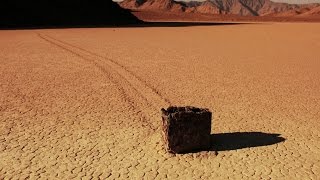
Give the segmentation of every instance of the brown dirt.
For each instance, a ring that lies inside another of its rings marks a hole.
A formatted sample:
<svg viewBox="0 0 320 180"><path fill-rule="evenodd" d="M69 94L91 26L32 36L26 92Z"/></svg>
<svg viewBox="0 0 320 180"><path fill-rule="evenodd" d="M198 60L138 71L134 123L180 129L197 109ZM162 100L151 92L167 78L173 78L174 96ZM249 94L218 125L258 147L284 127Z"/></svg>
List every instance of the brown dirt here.
<svg viewBox="0 0 320 180"><path fill-rule="evenodd" d="M216 26L178 27L77 29L12 31L0 31L0 121L0 179L20 178L43 179L101 178L158 179L200 179L319 179L320 171L320 127L319 123L320 113L320 58L320 23L268 23ZM161 123L160 108L171 105L189 105L209 108L214 113L212 131L216 135L214 141L219 142L218 151L199 152L174 156L165 153L162 144L160 131ZM273 136L285 137L285 141L272 143Z"/></svg>

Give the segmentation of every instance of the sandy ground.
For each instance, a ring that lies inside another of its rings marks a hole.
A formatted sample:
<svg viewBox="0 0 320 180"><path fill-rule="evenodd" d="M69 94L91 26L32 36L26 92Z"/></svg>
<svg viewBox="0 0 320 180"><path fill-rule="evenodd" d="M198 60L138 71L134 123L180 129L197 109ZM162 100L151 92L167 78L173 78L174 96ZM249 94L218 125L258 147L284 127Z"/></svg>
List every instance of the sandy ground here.
<svg viewBox="0 0 320 180"><path fill-rule="evenodd" d="M90 178L174 179L320 179L320 70L320 23L265 23L263 24L247 24L187 27L167 27L35 30L0 31L0 179L46 178L53 179ZM215 150L178 155L166 154L163 148L160 132L160 108L171 105L190 105L209 108L214 114L212 130Z"/></svg>

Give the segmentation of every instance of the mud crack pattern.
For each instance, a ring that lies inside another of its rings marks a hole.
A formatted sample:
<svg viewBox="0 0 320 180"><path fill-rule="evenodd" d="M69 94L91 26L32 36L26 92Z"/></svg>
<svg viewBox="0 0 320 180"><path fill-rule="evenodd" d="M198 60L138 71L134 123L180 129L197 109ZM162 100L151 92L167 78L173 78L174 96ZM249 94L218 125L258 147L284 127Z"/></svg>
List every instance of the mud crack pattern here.
<svg viewBox="0 0 320 180"><path fill-rule="evenodd" d="M319 179L320 170L319 117L320 86L319 39L320 24L286 24L263 24L197 27L121 28L41 30L15 31L0 31L0 179L198 179ZM180 155L171 155L164 152L160 135L160 108L172 105L192 105L211 109L214 113L212 132L215 133L213 139L218 151L206 151ZM278 136L286 140L273 143L267 142ZM296 36L303 33L307 36Z"/></svg>

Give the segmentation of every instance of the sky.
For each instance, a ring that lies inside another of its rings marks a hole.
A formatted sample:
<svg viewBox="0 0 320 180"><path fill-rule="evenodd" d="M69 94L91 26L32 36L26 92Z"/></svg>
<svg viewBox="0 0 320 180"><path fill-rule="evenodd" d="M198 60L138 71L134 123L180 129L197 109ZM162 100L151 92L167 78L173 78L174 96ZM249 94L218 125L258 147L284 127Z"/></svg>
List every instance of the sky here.
<svg viewBox="0 0 320 180"><path fill-rule="evenodd" d="M272 1L277 2L281 2L290 3L297 4L312 3L320 3L320 0L272 0ZM189 0L178 0L181 1L191 1ZM121 0L113 0L116 1L123 1ZM200 1L204 1L202 0L197 0Z"/></svg>

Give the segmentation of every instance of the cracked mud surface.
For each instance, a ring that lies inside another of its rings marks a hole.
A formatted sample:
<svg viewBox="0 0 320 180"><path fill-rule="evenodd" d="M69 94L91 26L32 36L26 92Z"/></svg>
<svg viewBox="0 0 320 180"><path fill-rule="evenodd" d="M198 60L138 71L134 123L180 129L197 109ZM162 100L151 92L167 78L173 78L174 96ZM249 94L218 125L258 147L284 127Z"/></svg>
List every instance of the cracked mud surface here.
<svg viewBox="0 0 320 180"><path fill-rule="evenodd" d="M320 171L320 70L320 24L286 23L280 24L249 24L226 26L189 27L78 29L9 31L0 31L0 179L47 179L80 179L115 179L119 178L142 179L214 179L319 179ZM213 143L217 146L216 150L177 155L166 154L163 148L160 132L161 117L160 109L171 105L189 105L208 108L213 112ZM286 139L277 142L276 137Z"/></svg>

